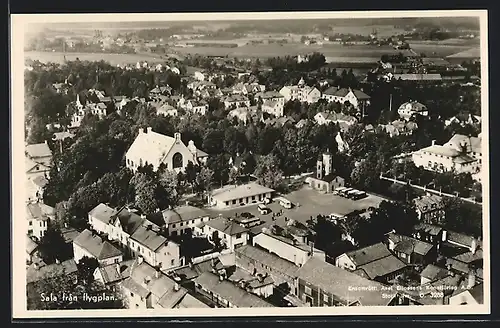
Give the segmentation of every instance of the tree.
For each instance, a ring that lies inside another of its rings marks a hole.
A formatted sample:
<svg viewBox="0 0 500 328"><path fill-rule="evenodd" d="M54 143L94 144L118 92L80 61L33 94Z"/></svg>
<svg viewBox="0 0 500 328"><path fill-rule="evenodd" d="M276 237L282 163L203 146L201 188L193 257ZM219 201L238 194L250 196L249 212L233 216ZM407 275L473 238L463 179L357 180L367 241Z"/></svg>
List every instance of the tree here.
<svg viewBox="0 0 500 328"><path fill-rule="evenodd" d="M91 257L83 256L79 261L77 264L78 274L78 278L82 283L86 285L90 285L94 280L94 272L99 266L99 264L96 258Z"/></svg>
<svg viewBox="0 0 500 328"><path fill-rule="evenodd" d="M159 186L158 190L157 195L158 202L161 208L165 208L169 206L169 205L174 206L179 202L181 195L179 188L179 180L176 171L164 170L160 173L159 180Z"/></svg>
<svg viewBox="0 0 500 328"><path fill-rule="evenodd" d="M203 193L209 190L214 180L214 173L210 168L203 166L200 171L196 177L195 182L196 180L196 191L199 193Z"/></svg>
<svg viewBox="0 0 500 328"><path fill-rule="evenodd" d="M54 271L55 272L47 272L45 276L42 280L27 285L27 306L28 310L57 310L72 309L76 310L85 309L124 309L127 305L124 296L120 291L107 289L102 283L95 281L89 284L76 280L73 274L68 274Z"/></svg>
<svg viewBox="0 0 500 328"><path fill-rule="evenodd" d="M65 240L62 234L60 229L56 226L49 226L45 234L41 239L39 245L39 250L41 257L45 263L51 264L57 261L63 261L67 259L71 258L71 254L68 254Z"/></svg>
<svg viewBox="0 0 500 328"><path fill-rule="evenodd" d="M265 186L269 188L276 189L281 185L283 178L283 173L279 167L279 161L277 157L272 154L262 156L258 159L256 167L255 174L257 178L258 183Z"/></svg>
<svg viewBox="0 0 500 328"><path fill-rule="evenodd" d="M134 177L133 182L135 193L135 203L138 208L143 212L147 214L151 214L156 212L159 208L159 204L157 200L157 192L158 184L150 177L144 173L138 172Z"/></svg>
<svg viewBox="0 0 500 328"><path fill-rule="evenodd" d="M213 182L221 186L228 182L229 176L229 160L224 154L220 153L216 155L209 157L207 161L207 166L213 173Z"/></svg>

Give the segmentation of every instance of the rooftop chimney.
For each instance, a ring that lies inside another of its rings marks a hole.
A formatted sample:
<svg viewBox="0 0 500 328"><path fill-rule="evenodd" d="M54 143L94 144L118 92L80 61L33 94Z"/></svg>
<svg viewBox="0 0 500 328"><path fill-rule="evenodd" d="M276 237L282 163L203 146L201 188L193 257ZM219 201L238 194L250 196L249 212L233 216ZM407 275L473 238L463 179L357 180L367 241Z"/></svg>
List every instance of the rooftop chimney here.
<svg viewBox="0 0 500 328"><path fill-rule="evenodd" d="M159 267L156 267L155 276L156 279L159 279L161 275L161 271Z"/></svg>
<svg viewBox="0 0 500 328"><path fill-rule="evenodd" d="M139 128L139 134L143 134L144 133L144 129L143 128Z"/></svg>
<svg viewBox="0 0 500 328"><path fill-rule="evenodd" d="M432 144L430 145L434 146L436 142L436 140L432 140Z"/></svg>
<svg viewBox="0 0 500 328"><path fill-rule="evenodd" d="M152 127L147 127L147 133L153 132L152 131Z"/></svg>
<svg viewBox="0 0 500 328"><path fill-rule="evenodd" d="M259 281L260 282L262 283L264 280L264 276L261 274L260 274L257 276Z"/></svg>

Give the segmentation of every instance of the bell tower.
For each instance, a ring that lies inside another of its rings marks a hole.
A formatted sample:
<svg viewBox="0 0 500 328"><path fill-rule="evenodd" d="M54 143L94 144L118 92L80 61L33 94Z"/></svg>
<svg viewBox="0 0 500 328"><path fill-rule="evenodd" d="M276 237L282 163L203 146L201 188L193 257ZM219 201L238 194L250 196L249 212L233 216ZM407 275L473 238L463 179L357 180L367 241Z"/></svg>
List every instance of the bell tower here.
<svg viewBox="0 0 500 328"><path fill-rule="evenodd" d="M317 172L316 177L318 180L322 180L324 176L323 174L324 166L323 160L320 157L317 162Z"/></svg>

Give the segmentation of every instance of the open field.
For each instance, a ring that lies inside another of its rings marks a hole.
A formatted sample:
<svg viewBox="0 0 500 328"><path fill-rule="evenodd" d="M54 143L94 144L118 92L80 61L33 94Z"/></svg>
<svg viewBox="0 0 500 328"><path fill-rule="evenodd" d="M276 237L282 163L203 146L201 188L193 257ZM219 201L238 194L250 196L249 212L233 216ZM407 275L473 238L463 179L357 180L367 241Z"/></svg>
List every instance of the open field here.
<svg viewBox="0 0 500 328"><path fill-rule="evenodd" d="M410 47L418 54L423 53L430 57L438 57L442 58L453 54L467 50L475 46L472 45L453 45L430 43L415 43L417 44L410 43Z"/></svg>
<svg viewBox="0 0 500 328"><path fill-rule="evenodd" d="M149 63L165 62L165 59L161 58L157 55L151 54L121 54L99 53L66 53L66 60L71 61L76 60L77 57L82 61L88 60L89 61L98 61L103 60L108 62L112 65L123 64L134 64L140 61L146 61ZM29 52L25 52L25 59L38 60L42 62L46 62L63 63L64 59L64 53L60 52L49 52L31 51Z"/></svg>

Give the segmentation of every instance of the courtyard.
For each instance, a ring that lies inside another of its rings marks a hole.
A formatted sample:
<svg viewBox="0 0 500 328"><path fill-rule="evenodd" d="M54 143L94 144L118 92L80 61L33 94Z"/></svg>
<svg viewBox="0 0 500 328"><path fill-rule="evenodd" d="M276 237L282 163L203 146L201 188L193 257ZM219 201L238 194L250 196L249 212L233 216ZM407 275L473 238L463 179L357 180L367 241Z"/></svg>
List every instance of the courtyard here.
<svg viewBox="0 0 500 328"><path fill-rule="evenodd" d="M352 200L331 194L323 194L305 186L297 190L282 196L289 200L295 205L290 209L285 209L276 201L271 202L267 207L271 208L271 213L263 215L258 211L257 204L252 204L235 208L222 210L216 209L205 209L214 216L221 215L225 217L232 217L240 215L246 211L259 218L267 223L272 221L272 213L277 213L283 210L283 216L305 224L312 216L333 214L339 216L343 216L355 211L364 211L371 207L377 207L385 198L370 194L365 198L358 200Z"/></svg>

